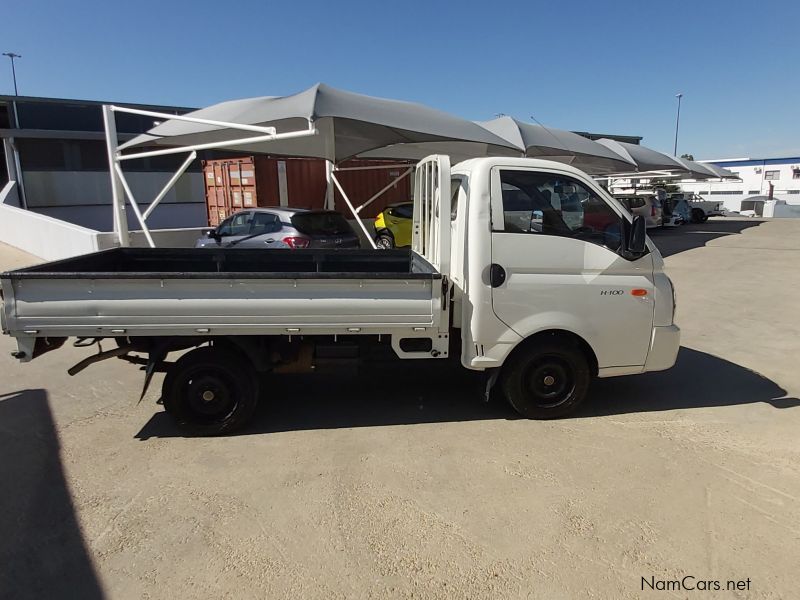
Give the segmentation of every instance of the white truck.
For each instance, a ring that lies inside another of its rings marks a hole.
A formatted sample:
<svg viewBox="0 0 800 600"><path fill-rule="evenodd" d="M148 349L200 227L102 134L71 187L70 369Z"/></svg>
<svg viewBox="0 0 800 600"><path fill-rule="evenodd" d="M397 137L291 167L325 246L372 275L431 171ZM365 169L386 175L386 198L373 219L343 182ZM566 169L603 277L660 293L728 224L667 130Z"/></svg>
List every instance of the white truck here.
<svg viewBox="0 0 800 600"><path fill-rule="evenodd" d="M708 200L696 194L688 192L674 193L669 197L674 207L681 199L687 202L690 219L694 223L704 223L712 216L723 216L723 203L721 202Z"/></svg>
<svg viewBox="0 0 800 600"><path fill-rule="evenodd" d="M674 323L675 295L658 250L646 236L644 220L629 213L582 171L560 163L524 158L478 158L451 167L447 156L432 156L417 164L411 250L284 250L119 248L0 274L3 295L2 330L18 340L14 356L24 363L62 345L71 336L82 346L110 338L116 346L84 359L69 371L74 374L96 361L116 356L146 367L145 390L154 371L166 371L162 391L163 407L180 425L199 435L223 434L244 426L258 402L258 380L271 371L311 371L317 361L355 360L388 345L400 359L447 359L452 349L459 348L461 366L487 373L486 394L496 383L513 407L526 418L555 418L569 414L586 398L592 377L608 377L667 369L674 364L679 346L679 329ZM181 353L175 362L168 361L170 353Z"/></svg>

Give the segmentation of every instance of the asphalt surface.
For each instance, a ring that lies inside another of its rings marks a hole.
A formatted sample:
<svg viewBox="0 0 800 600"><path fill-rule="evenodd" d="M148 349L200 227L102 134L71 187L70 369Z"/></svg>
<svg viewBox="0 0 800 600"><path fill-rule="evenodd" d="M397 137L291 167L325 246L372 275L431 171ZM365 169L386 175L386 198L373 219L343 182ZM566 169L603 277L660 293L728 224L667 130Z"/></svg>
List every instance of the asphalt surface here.
<svg viewBox="0 0 800 600"><path fill-rule="evenodd" d="M272 383L254 425L242 435L210 439L181 437L157 405L159 383L137 404L143 374L122 361L106 361L70 378L65 370L92 351L66 348L21 365L9 356L14 341L0 337L0 597L7 598L547 598L638 598L642 597L797 598L796 576L800 543L800 368L800 312L795 301L800 285L800 220L717 220L653 234L676 286L683 346L676 367L667 372L596 381L588 404L573 418L549 422L520 420L503 403L483 403L481 385L471 374L406 364L360 377L279 378ZM651 591L648 584L690 576L685 582L720 581L721 591L710 592ZM35 259L0 245L0 270L21 266ZM725 591L729 580L747 589Z"/></svg>

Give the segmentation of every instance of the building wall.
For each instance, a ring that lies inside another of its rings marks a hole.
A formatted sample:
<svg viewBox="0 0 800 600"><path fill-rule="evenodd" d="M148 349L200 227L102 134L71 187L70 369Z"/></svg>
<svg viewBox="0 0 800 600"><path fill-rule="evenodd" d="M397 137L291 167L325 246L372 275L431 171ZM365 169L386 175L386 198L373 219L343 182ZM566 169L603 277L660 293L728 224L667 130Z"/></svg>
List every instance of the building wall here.
<svg viewBox="0 0 800 600"><path fill-rule="evenodd" d="M769 196L769 183L774 185L773 197L792 205L800 204L800 156L772 159L708 161L738 174L742 181L699 181L685 180L679 183L683 190L696 193L710 200L722 201L728 210L739 211L743 200L753 196Z"/></svg>
<svg viewBox="0 0 800 600"><path fill-rule="evenodd" d="M113 226L110 178L108 172L90 171L24 171L23 177L29 209L44 214L99 231L108 231ZM201 173L185 173L165 197L147 220L148 226L156 228L197 227L206 225L204 187ZM132 172L125 175L142 212L172 176L167 172ZM131 227L140 227L130 206L127 210Z"/></svg>

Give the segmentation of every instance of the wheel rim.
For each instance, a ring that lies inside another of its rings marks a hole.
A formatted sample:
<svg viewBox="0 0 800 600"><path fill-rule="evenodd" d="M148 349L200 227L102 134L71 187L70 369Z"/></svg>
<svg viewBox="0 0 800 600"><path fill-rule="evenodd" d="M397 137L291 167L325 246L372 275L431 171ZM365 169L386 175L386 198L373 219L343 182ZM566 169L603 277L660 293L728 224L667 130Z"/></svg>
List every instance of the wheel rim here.
<svg viewBox="0 0 800 600"><path fill-rule="evenodd" d="M193 370L186 379L181 391L189 417L197 423L214 423L223 421L230 416L237 406L240 389L232 375L224 371L205 364L203 367Z"/></svg>
<svg viewBox="0 0 800 600"><path fill-rule="evenodd" d="M534 362L528 367L523 375L523 384L527 393L531 398L536 406L542 408L551 408L559 406L569 399L575 388L575 380L573 368L566 360L557 356L543 356Z"/></svg>
<svg viewBox="0 0 800 600"><path fill-rule="evenodd" d="M376 246L381 249L391 249L392 245L390 240L388 238L384 237L379 237L376 243Z"/></svg>

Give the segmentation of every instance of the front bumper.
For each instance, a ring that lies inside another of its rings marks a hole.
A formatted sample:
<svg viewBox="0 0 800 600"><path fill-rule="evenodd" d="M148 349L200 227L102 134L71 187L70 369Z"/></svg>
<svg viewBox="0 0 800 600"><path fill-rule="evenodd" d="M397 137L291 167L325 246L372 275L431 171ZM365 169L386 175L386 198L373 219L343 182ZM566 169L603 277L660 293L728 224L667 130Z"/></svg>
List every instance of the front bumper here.
<svg viewBox="0 0 800 600"><path fill-rule="evenodd" d="M653 328L649 350L644 371L656 371L669 369L675 364L680 345L680 330L675 324L667 326L657 326Z"/></svg>

